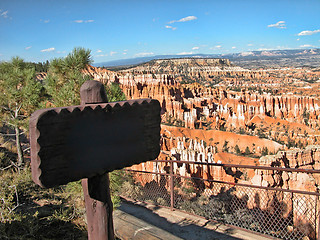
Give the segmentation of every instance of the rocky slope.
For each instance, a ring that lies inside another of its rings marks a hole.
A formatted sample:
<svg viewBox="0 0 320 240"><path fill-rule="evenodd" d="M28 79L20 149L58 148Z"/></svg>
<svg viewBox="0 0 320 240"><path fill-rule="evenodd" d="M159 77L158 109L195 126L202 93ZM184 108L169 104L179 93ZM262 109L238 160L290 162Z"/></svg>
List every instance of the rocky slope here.
<svg viewBox="0 0 320 240"><path fill-rule="evenodd" d="M320 78L320 71L298 69L266 70L255 71L243 70L223 70L223 68L232 66L229 61L222 61L218 59L176 59L172 60L158 60L139 66L144 69L135 68L127 71L113 72L104 69L94 68L88 69L87 73L96 79L105 83L117 81L128 99L139 98L155 98L161 102L163 122L180 127L222 130L257 136L273 140L285 145L302 147L311 144L319 143L320 130L319 115L320 107L318 82ZM184 78L177 69L181 69L189 73L189 79L202 74L210 80L219 78L220 83L213 88L204 83L182 84ZM163 68L168 68L168 72L173 71L173 75L157 73L161 64ZM213 68L221 69L213 72L202 70L210 65ZM194 74L190 69L198 67L199 74ZM239 87L242 91L234 91ZM309 96L309 92L313 92L313 96ZM142 73L147 70L151 73Z"/></svg>

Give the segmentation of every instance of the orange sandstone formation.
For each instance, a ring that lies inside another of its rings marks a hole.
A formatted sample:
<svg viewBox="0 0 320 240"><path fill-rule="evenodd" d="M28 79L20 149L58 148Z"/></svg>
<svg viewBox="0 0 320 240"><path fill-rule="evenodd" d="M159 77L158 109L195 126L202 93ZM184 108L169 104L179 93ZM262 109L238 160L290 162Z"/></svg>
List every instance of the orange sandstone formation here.
<svg viewBox="0 0 320 240"><path fill-rule="evenodd" d="M196 165L185 163L174 163L173 170L176 175L192 176L229 182L235 182L260 186L317 192L320 180L318 175L305 173L291 173L269 170L258 170L227 168L222 166L208 166L204 163L214 163L271 166L311 169L320 169L320 146L310 146L303 150L294 149L279 151L293 146L304 147L311 144L320 144L320 93L319 88L320 72L303 69L294 69L290 68L252 71L235 67L228 61L198 59L194 60L178 59L174 60L157 60L148 64L117 72L113 72L91 67L85 72L103 83L117 82L128 99L139 98L154 98L160 101L163 125L161 132L161 153L158 160L170 159L189 162L201 162L205 165ZM247 199L247 208L279 214L279 218L292 217L294 226L308 228L310 224L301 217L301 208L289 193L270 194L267 190L258 190ZM153 161L131 167L138 170L169 173L170 166L166 163ZM150 179L145 179L143 185L153 180L160 182L160 176L150 175ZM245 197L240 190L232 193L239 198ZM269 155L261 157L262 153L277 153L276 155ZM311 202L305 199L304 205L309 206ZM211 188L212 184L206 183L206 188ZM286 206L279 210L274 206ZM169 188L168 183L164 181L165 188ZM181 84L188 81L192 84Z"/></svg>

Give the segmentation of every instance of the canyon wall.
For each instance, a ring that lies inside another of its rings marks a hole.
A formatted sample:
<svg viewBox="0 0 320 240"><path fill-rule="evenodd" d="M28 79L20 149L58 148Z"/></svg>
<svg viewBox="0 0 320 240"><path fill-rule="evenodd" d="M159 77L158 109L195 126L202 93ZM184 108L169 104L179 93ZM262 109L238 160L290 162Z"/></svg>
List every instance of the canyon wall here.
<svg viewBox="0 0 320 240"><path fill-rule="evenodd" d="M319 72L308 71L299 69L261 70L252 71L239 68L227 61L221 62L214 60L210 64L206 61L177 60L173 61L157 60L156 65L152 64L118 72L114 72L92 68L86 72L94 78L107 84L114 82L118 84L128 99L145 98L153 98L159 100L161 107L162 124L161 135L161 152L158 160L171 160L184 161L173 164L173 172L178 175L189 177L198 177L212 180L291 190L318 192L319 175L302 172L289 172L270 170L259 170L206 165L205 163L231 164L308 169L320 169L320 146L307 146L320 143L320 106L318 85L316 81L320 76ZM307 220L314 217L313 196L309 197L288 192L274 192L267 190L252 190L252 195L247 195L242 191L233 191L233 195L240 199L246 199L247 209L256 209L267 214L274 214L275 219L292 219L292 224L297 228L310 229L310 237L313 238L314 229ZM136 170L169 173L169 163L153 161L131 167ZM193 84L183 84L186 73ZM186 162L202 162L201 167ZM205 188L212 189L212 183L206 183ZM239 86L245 89L239 91L234 90ZM304 79L315 83L310 85ZM193 81L201 78L202 82ZM220 194L219 190L212 194Z"/></svg>

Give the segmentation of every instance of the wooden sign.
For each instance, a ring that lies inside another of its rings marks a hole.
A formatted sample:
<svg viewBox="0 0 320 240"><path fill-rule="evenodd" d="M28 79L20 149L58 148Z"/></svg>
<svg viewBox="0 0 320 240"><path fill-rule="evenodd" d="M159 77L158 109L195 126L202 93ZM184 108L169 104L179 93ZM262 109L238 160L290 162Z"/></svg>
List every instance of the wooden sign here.
<svg viewBox="0 0 320 240"><path fill-rule="evenodd" d="M30 125L31 163L33 180L38 184L45 187L51 187L86 178L91 178L95 176L143 162L154 159L159 155L160 149L160 105L157 100L149 99L141 99L118 102L93 104L38 110L31 116Z"/></svg>

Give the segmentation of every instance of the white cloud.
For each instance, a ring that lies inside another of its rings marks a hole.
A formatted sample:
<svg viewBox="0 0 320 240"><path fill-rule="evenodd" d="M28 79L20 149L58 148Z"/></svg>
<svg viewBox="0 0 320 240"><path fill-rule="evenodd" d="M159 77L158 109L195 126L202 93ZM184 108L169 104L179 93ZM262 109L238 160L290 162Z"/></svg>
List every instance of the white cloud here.
<svg viewBox="0 0 320 240"><path fill-rule="evenodd" d="M297 38L299 39L295 39L298 41L300 41L300 38Z"/></svg>
<svg viewBox="0 0 320 240"><path fill-rule="evenodd" d="M98 54L100 55L95 55L95 57L105 57L109 55L107 54Z"/></svg>
<svg viewBox="0 0 320 240"><path fill-rule="evenodd" d="M309 44L303 44L305 45L301 45L298 47L304 48L315 47Z"/></svg>
<svg viewBox="0 0 320 240"><path fill-rule="evenodd" d="M33 47L31 46L27 46L29 47L25 47L25 50L28 50Z"/></svg>
<svg viewBox="0 0 320 240"><path fill-rule="evenodd" d="M103 51L99 49L95 52L100 53Z"/></svg>
<svg viewBox="0 0 320 240"><path fill-rule="evenodd" d="M196 46L191 49L193 50L198 50L199 48L200 47Z"/></svg>
<svg viewBox="0 0 320 240"><path fill-rule="evenodd" d="M251 44L247 44L247 46L253 46L253 44L249 43Z"/></svg>
<svg viewBox="0 0 320 240"><path fill-rule="evenodd" d="M312 31L307 30L303 31L298 34L298 36L311 35L318 33L320 33L320 29Z"/></svg>
<svg viewBox="0 0 320 240"><path fill-rule="evenodd" d="M41 50L41 52L51 52L55 50L55 48L53 47L50 48Z"/></svg>
<svg viewBox="0 0 320 240"><path fill-rule="evenodd" d="M222 46L220 45L216 45L216 46L209 48L212 50L214 50L222 48Z"/></svg>
<svg viewBox="0 0 320 240"><path fill-rule="evenodd" d="M91 23L95 21L93 20L75 20L72 22L79 23Z"/></svg>
<svg viewBox="0 0 320 240"><path fill-rule="evenodd" d="M268 25L269 29L271 27L273 27L281 29L285 29L286 28L285 21L278 21L277 23Z"/></svg>
<svg viewBox="0 0 320 240"><path fill-rule="evenodd" d="M8 18L8 11L9 10L5 11L0 10L0 16L4 18Z"/></svg>
<svg viewBox="0 0 320 240"><path fill-rule="evenodd" d="M190 16L183 18L177 21L179 22L183 22L195 20L198 18L195 16Z"/></svg>
<svg viewBox="0 0 320 240"><path fill-rule="evenodd" d="M175 27L171 27L173 26L166 25L165 28L174 30L178 29Z"/></svg>
<svg viewBox="0 0 320 240"><path fill-rule="evenodd" d="M110 52L110 56L112 56L118 52L112 51Z"/></svg>
<svg viewBox="0 0 320 240"><path fill-rule="evenodd" d="M144 57L154 55L154 53L152 52L143 52L135 54L136 57Z"/></svg>
<svg viewBox="0 0 320 240"><path fill-rule="evenodd" d="M178 53L175 55L188 55L193 54L192 50L191 52L184 52Z"/></svg>
<svg viewBox="0 0 320 240"><path fill-rule="evenodd" d="M232 46L232 49L236 49L236 47L234 46Z"/></svg>
<svg viewBox="0 0 320 240"><path fill-rule="evenodd" d="M189 17L182 18L178 20L173 20L168 23L171 24L177 22L183 22L195 20L198 18L195 16L187 16Z"/></svg>
<svg viewBox="0 0 320 240"><path fill-rule="evenodd" d="M40 22L47 23L51 22L50 21L49 19L43 20L44 19L40 19Z"/></svg>

